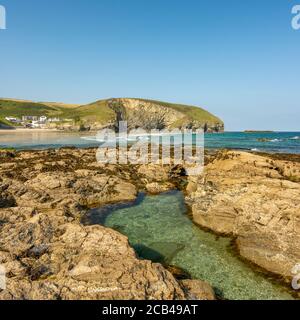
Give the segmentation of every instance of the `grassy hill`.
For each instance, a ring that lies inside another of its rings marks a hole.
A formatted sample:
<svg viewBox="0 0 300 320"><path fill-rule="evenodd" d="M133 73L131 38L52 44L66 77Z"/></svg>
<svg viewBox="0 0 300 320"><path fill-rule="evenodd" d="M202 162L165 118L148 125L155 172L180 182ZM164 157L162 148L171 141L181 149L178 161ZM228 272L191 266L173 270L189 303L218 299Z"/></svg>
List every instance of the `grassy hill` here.
<svg viewBox="0 0 300 320"><path fill-rule="evenodd" d="M114 118L114 112L108 107L107 100L103 100L99 101L86 105L75 105L51 102L42 102L40 103L23 100L0 99L0 120L3 122L8 122L3 119L10 116L20 118L23 116L40 116L44 115L50 117L56 117L72 119L80 119L93 121L97 121L105 123Z"/></svg>
<svg viewBox="0 0 300 320"><path fill-rule="evenodd" d="M93 103L85 105L80 106L72 110L79 118L89 122L92 122L107 123L111 121L114 121L115 117L115 112L110 108L108 104L108 100L100 100Z"/></svg>
<svg viewBox="0 0 300 320"><path fill-rule="evenodd" d="M28 116L33 115L38 116L54 114L58 112L56 108L48 106L42 103L26 102L17 101L9 100L0 100L0 117L4 118L10 116L22 118L20 117L24 116Z"/></svg>
<svg viewBox="0 0 300 320"><path fill-rule="evenodd" d="M0 99L0 121L4 124L8 124L4 119L9 116L21 118L23 116L40 116L44 115L48 117L58 117L61 119L72 119L77 122L106 124L116 119L116 114L110 107L109 102L112 99L105 100L101 100L85 105L68 104L53 102L33 102L25 100ZM223 124L222 120L203 109L198 107L152 100L140 99L133 98L132 100L151 103L159 106L163 106L177 111L185 116L173 123L172 127L179 127L183 124L192 121L209 125L218 124Z"/></svg>
<svg viewBox="0 0 300 320"><path fill-rule="evenodd" d="M219 123L223 123L223 121L209 112L199 107L180 104L176 104L154 100L140 99L138 100L155 103L173 109L182 113L185 114L186 118L184 120L180 120L176 123L174 123L174 126L180 126L180 121L182 122L187 120L192 120L201 122L209 124Z"/></svg>

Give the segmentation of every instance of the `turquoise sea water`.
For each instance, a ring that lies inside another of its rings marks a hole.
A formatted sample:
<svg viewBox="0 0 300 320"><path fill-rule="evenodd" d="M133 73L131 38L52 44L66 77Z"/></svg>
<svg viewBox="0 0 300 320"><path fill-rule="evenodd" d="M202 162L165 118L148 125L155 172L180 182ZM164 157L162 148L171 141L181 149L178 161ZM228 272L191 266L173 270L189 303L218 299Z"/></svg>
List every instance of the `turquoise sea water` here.
<svg viewBox="0 0 300 320"><path fill-rule="evenodd" d="M261 133L227 132L223 133L205 134L205 148L225 148L271 152L294 153L300 154L300 132L283 132ZM87 147L96 147L101 145L101 142L96 140L95 134L89 133L48 132L38 132L33 130L29 132L16 132L18 131L5 132L0 130L0 148L33 149L59 148L66 146L73 146L82 148Z"/></svg>
<svg viewBox="0 0 300 320"><path fill-rule="evenodd" d="M236 256L230 246L230 239L216 236L202 230L191 222L186 214L187 210L182 192L173 191L155 196L145 196L141 194L134 204L111 205L92 210L82 221L86 224L101 224L114 229L128 236L130 243L135 249L138 255L142 258L177 266L187 271L193 278L208 281L215 289L218 295L226 299L292 299L290 292L278 283L253 270Z"/></svg>

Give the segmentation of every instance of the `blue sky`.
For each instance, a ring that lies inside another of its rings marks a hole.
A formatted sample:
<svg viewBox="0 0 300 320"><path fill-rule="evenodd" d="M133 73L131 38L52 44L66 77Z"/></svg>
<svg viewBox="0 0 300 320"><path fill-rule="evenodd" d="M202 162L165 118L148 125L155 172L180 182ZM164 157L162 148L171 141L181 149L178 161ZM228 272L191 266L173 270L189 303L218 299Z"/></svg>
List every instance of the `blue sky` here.
<svg viewBox="0 0 300 320"><path fill-rule="evenodd" d="M224 119L227 130L262 129L294 131L300 131L300 104L299 100L300 84L300 31L291 29L292 5L300 4L300 0L104 0L0 0L0 5L5 5L7 12L7 30L0 30L0 96L49 101L60 101L73 103L85 103L108 97L141 97L202 106Z"/></svg>

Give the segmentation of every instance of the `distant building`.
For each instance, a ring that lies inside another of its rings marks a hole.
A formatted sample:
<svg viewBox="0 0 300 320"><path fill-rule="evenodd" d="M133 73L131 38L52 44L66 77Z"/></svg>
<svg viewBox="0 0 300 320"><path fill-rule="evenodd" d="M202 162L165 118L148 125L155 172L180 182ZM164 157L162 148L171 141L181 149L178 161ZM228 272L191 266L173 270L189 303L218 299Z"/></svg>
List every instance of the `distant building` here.
<svg viewBox="0 0 300 320"><path fill-rule="evenodd" d="M39 119L40 124L41 123L45 123L47 121L47 117L45 116L41 116Z"/></svg>
<svg viewBox="0 0 300 320"><path fill-rule="evenodd" d="M6 120L10 122L16 122L19 120L17 118L13 117L5 117Z"/></svg>
<svg viewBox="0 0 300 320"><path fill-rule="evenodd" d="M22 121L38 121L38 116L22 116Z"/></svg>
<svg viewBox="0 0 300 320"><path fill-rule="evenodd" d="M33 129L34 128L40 128L40 123L37 121L32 121L31 125Z"/></svg>
<svg viewBox="0 0 300 320"><path fill-rule="evenodd" d="M60 122L61 121L60 118L53 117L55 118L50 118L46 121L49 122L51 123L52 122Z"/></svg>

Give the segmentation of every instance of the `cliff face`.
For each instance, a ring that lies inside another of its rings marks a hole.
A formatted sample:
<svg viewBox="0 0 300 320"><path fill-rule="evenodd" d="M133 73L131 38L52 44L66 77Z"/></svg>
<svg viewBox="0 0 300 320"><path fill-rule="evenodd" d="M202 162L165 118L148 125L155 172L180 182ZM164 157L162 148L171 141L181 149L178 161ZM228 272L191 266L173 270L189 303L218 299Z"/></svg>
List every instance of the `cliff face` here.
<svg viewBox="0 0 300 320"><path fill-rule="evenodd" d="M149 102L144 102L140 100L130 99L113 99L108 102L111 109L113 109L116 113L118 121L127 121L129 129L142 128L147 130L154 129L162 129L171 127L172 123L176 121L184 118L184 115L181 113L161 105Z"/></svg>
<svg viewBox="0 0 300 320"><path fill-rule="evenodd" d="M224 131L224 124L221 120L204 110L199 108L172 104L155 101L139 99L119 99L114 99L108 100L108 105L116 114L116 120L115 127L118 127L118 121L127 121L128 128L131 129L141 128L147 130L156 129L160 130L165 129L173 129L177 128L182 129L196 129L201 128L206 132L220 132Z"/></svg>

